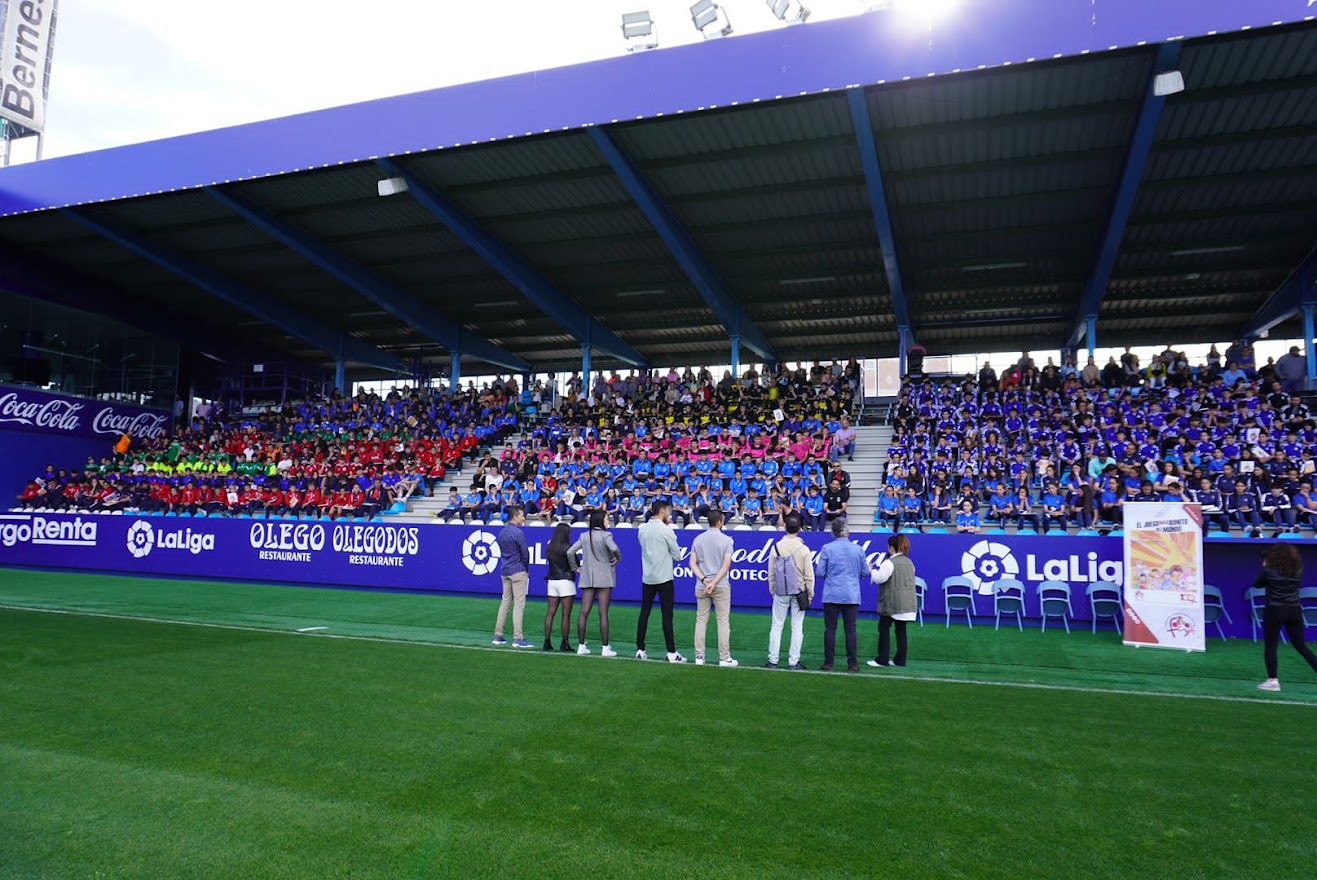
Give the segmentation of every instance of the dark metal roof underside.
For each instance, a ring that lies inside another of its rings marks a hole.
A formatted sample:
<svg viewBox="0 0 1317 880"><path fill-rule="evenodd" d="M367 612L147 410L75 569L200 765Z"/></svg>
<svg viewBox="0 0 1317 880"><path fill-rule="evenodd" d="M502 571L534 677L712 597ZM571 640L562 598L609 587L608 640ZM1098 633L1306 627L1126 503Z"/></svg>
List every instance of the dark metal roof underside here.
<svg viewBox="0 0 1317 880"><path fill-rule="evenodd" d="M1066 334L1097 254L1156 53L1148 47L873 87L866 89L915 334L932 353L1056 347ZM1167 101L1097 325L1102 344L1223 340L1234 335L1317 242L1317 27L1306 24L1188 41L1180 62L1188 90ZM835 92L616 125L612 135L692 239L728 292L784 359L894 355L898 333L846 95ZM407 157L403 162L566 295L656 364L727 360L727 333L584 131L571 131ZM548 370L579 364L579 344L409 196L377 197L378 168L364 163L237 183L229 189L478 334ZM444 349L199 190L86 206L85 214L171 249L258 292L408 359L446 363ZM327 357L55 211L0 219L0 246L31 253L113 289L145 309L167 305L215 336L316 361Z"/></svg>

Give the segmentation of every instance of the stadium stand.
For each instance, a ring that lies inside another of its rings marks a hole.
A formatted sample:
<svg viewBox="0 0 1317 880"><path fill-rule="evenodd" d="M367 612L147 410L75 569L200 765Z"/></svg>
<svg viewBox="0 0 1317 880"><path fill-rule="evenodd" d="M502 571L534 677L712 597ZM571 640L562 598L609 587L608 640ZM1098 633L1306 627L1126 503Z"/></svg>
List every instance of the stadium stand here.
<svg viewBox="0 0 1317 880"><path fill-rule="evenodd" d="M196 419L170 437L129 447L124 453L59 469L53 463L27 483L17 500L23 509L155 513L192 516L308 516L367 518L401 512L413 494L427 494L452 469L506 438L519 424L509 391L500 386L481 392L470 389L452 397L407 390L383 397L369 394L301 402L285 407L227 417L220 412Z"/></svg>
<svg viewBox="0 0 1317 880"><path fill-rule="evenodd" d="M1275 536L1317 526L1317 499L1311 488L1317 466L1317 425L1301 395L1287 391L1271 363L1253 371L1250 352L1232 346L1223 364L1214 347L1203 365L1194 366L1169 347L1145 366L1129 351L1100 370L1048 363L1040 371L1026 353L999 378L987 363L976 375L957 380L907 379L889 416L894 433L883 474L884 491L874 521L891 527L940 528L949 522L951 511L968 502L986 528L1066 533L1070 528L1108 533L1120 529L1123 503L1134 501L1185 500L1201 502L1210 529L1258 536L1267 528Z"/></svg>

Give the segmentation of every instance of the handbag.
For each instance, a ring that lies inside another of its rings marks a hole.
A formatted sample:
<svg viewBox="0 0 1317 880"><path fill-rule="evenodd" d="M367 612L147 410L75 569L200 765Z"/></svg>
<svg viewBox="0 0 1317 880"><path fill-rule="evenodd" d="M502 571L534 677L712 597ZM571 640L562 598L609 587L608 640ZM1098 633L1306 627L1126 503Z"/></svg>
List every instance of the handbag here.
<svg viewBox="0 0 1317 880"><path fill-rule="evenodd" d="M796 602L800 610L804 611L808 609L810 605L808 594L805 590L802 590L796 594Z"/></svg>

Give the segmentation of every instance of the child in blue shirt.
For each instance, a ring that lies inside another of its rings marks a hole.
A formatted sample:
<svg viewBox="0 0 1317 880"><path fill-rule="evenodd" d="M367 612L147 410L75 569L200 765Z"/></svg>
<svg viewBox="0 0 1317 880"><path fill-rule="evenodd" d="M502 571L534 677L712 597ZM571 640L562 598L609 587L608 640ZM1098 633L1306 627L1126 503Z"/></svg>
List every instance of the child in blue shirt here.
<svg viewBox="0 0 1317 880"><path fill-rule="evenodd" d="M979 531L980 523L978 514L974 512L972 504L967 501L961 503L960 511L956 518L957 533L964 534L975 534Z"/></svg>

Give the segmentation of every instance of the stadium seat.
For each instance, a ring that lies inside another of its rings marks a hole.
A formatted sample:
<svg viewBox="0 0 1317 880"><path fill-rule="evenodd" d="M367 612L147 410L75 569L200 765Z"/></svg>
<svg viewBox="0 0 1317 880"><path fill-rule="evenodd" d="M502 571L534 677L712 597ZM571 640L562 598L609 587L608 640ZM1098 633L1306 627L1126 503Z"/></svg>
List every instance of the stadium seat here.
<svg viewBox="0 0 1317 880"><path fill-rule="evenodd" d="M915 579L915 586L917 602L917 621L920 627L924 627L923 618L926 596L928 588L926 580L922 577L917 576Z"/></svg>
<svg viewBox="0 0 1317 880"><path fill-rule="evenodd" d="M1023 631L1022 619L1025 611L1025 588L1023 583L1015 578L1002 578L996 582L993 596L994 614L995 619L994 630L999 630L1000 617L1003 613L1016 616L1018 630Z"/></svg>
<svg viewBox="0 0 1317 880"><path fill-rule="evenodd" d="M1100 617L1110 617L1116 625L1118 633L1122 631L1120 618L1123 608L1123 600L1120 588L1115 583L1108 581L1099 581L1089 585L1086 591L1090 601L1090 608L1092 620L1092 632L1096 634L1096 626Z"/></svg>
<svg viewBox="0 0 1317 880"><path fill-rule="evenodd" d="M1227 623L1233 623L1223 603L1221 591L1216 586L1204 585L1204 626L1216 624L1220 638L1224 641L1226 637L1220 622L1223 616Z"/></svg>
<svg viewBox="0 0 1317 880"><path fill-rule="evenodd" d="M1252 639L1255 643L1258 639L1258 633L1262 626L1262 617L1265 606L1265 589L1255 587L1247 590L1246 594L1252 626Z"/></svg>
<svg viewBox="0 0 1317 880"><path fill-rule="evenodd" d="M1069 617L1074 615L1071 605L1071 587L1066 583L1054 580L1048 580L1038 584L1037 591L1039 596L1042 621L1042 632L1046 631L1047 619L1052 618L1060 618L1064 624L1067 633L1070 632L1068 623Z"/></svg>
<svg viewBox="0 0 1317 880"><path fill-rule="evenodd" d="M1317 626L1317 587L1305 587L1300 589L1299 594L1300 603L1302 608L1302 616L1305 627Z"/></svg>
<svg viewBox="0 0 1317 880"><path fill-rule="evenodd" d="M946 613L946 628L949 628L951 616L954 612L965 611L968 625L972 629L972 619L974 608L974 590L972 582L964 576L951 576L944 579L942 586L944 594Z"/></svg>

